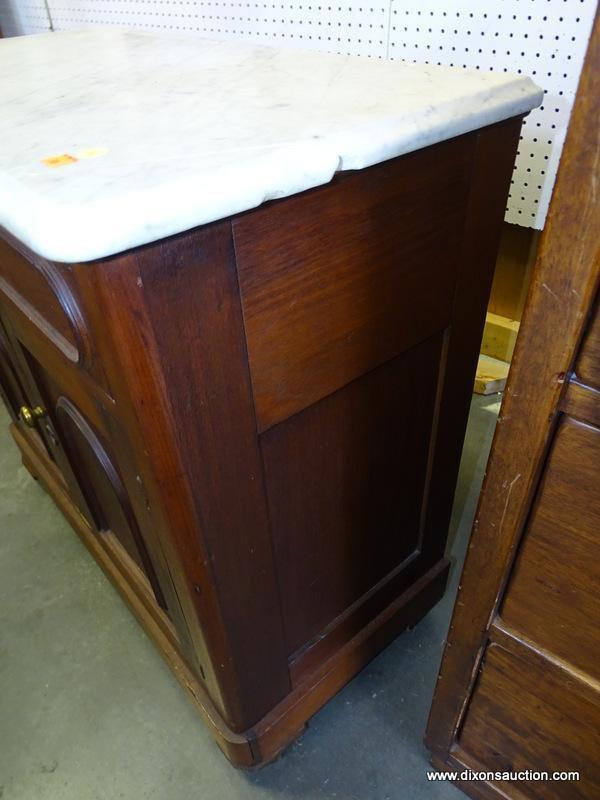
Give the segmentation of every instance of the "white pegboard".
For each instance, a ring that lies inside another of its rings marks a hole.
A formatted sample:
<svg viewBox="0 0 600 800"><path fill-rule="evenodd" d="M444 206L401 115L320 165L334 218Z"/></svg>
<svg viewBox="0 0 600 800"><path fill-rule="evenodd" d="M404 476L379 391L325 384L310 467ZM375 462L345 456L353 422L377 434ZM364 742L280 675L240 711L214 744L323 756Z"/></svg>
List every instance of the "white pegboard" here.
<svg viewBox="0 0 600 800"><path fill-rule="evenodd" d="M528 74L545 92L544 103L525 119L506 212L506 221L536 228L543 227L596 7L596 0L504 0L492 2L418 0L408 1L392 0L388 57L410 61L449 65L465 68Z"/></svg>
<svg viewBox="0 0 600 800"><path fill-rule="evenodd" d="M389 0L368 3L364 6L360 2L353 6L334 3L312 3L230 2L220 0L49 0L54 29L59 30L93 24L114 25L154 30L192 32L215 38L241 38L258 43L317 50L355 55L385 57L387 51L389 24Z"/></svg>
<svg viewBox="0 0 600 800"><path fill-rule="evenodd" d="M12 36L27 33L38 33L50 31L50 26L46 3L42 0L0 0L0 27L4 36Z"/></svg>
<svg viewBox="0 0 600 800"><path fill-rule="evenodd" d="M596 0L445 0L359 0L349 3L316 0L293 2L262 2L218 0L21 0L0 0L0 23L6 35L41 32L50 28L61 30L98 25L115 25L155 31L180 31L218 38L240 38L260 43L371 57L450 65L462 68L512 72L530 75L545 91L544 104L525 119L506 215L507 221L538 228L543 226L596 6Z"/></svg>

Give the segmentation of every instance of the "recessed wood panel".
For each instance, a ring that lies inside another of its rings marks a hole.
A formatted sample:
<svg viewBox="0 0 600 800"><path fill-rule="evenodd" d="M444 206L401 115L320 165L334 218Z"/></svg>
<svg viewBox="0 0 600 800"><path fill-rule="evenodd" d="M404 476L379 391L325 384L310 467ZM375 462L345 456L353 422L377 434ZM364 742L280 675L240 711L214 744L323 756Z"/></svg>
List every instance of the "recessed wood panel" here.
<svg viewBox="0 0 600 800"><path fill-rule="evenodd" d="M438 335L373 371L261 436L274 549L280 585L286 641L290 655L307 643L387 575L418 550L422 507L443 335Z"/></svg>
<svg viewBox="0 0 600 800"><path fill-rule="evenodd" d="M148 570L144 561L149 562L120 478L115 467L93 429L71 402L60 396L55 411L56 418L72 468L85 502L82 511L85 515L89 514L89 524L101 534L113 533L130 556L140 568Z"/></svg>
<svg viewBox="0 0 600 800"><path fill-rule="evenodd" d="M106 549L110 551L116 548L118 559L138 568L146 580L158 603L166 610L166 604L152 562L119 470L100 427L101 416L97 407L88 398L81 406L77 401L82 395L81 390L67 393L31 354L25 353L26 361L46 414L39 424L42 436L64 477L75 505Z"/></svg>
<svg viewBox="0 0 600 800"><path fill-rule="evenodd" d="M501 612L503 620L545 649L600 681L600 667L596 637L600 622L600 429L568 418L558 431L549 460L538 499L518 556Z"/></svg>
<svg viewBox="0 0 600 800"><path fill-rule="evenodd" d="M341 175L329 185L264 207L235 219L233 226L253 388L259 428L263 430L313 403L445 327L450 320L475 135L470 134L428 149L401 157L363 171Z"/></svg>
<svg viewBox="0 0 600 800"><path fill-rule="evenodd" d="M478 768L493 771L580 771L580 781L545 781L493 782L506 792L503 797L513 797L512 785L521 790L522 796L536 800L596 800L600 794L600 772L598 768L598 754L600 750L600 737L597 725L598 705L590 701L590 690L549 664L540 668L533 659L514 655L496 644L491 644L487 650L474 694L471 700L459 740L459 747L478 762Z"/></svg>

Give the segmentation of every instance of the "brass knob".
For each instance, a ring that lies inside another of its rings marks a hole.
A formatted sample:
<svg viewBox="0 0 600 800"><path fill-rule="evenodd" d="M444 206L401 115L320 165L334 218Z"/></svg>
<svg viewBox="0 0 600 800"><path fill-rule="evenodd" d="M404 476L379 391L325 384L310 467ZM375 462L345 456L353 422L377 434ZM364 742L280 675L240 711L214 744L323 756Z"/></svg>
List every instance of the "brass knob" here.
<svg viewBox="0 0 600 800"><path fill-rule="evenodd" d="M43 418L47 412L40 406L35 406L33 409L25 405L20 408L19 415L22 420L27 426L31 428L35 427L36 420Z"/></svg>

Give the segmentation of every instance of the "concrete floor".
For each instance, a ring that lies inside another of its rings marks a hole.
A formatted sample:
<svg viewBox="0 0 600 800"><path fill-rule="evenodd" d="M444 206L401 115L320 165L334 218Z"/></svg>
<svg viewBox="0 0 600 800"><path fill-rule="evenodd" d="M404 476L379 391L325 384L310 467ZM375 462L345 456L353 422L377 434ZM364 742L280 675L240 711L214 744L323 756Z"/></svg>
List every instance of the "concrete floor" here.
<svg viewBox="0 0 600 800"><path fill-rule="evenodd" d="M497 398L474 397L452 521L452 551L456 560L446 598L413 630L400 637L312 720L307 731L278 761L255 773L238 772L226 762L163 661L49 498L25 471L7 431L8 420L3 407L0 411L0 797L4 800L104 800L152 798L163 800L262 800L269 797L284 800L377 800L465 798L454 786L427 782L428 757L422 739L456 587L499 405Z"/></svg>

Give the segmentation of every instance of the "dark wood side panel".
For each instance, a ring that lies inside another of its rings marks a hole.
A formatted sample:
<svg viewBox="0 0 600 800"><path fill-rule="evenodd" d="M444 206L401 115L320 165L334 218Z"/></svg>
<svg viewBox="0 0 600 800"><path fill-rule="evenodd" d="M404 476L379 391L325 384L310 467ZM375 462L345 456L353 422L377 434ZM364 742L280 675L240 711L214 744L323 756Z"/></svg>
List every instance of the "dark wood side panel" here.
<svg viewBox="0 0 600 800"><path fill-rule="evenodd" d="M443 338L440 333L261 435L261 439L277 572L280 586L287 649L289 656L308 643L388 574L392 573L406 560L419 554L421 516Z"/></svg>
<svg viewBox="0 0 600 800"><path fill-rule="evenodd" d="M591 313L589 326L583 341L581 348L575 367L575 372L579 381L594 387L600 388L600 298L597 298Z"/></svg>
<svg viewBox="0 0 600 800"><path fill-rule="evenodd" d="M600 750L600 734L597 724L600 702L590 703L590 693L576 682L549 665L541 666L524 653L517 655L492 642L485 653L483 665L458 742L461 749L481 764L481 768L494 771L580 771L581 781L537 781L515 782L516 788L523 790L527 798L542 800L595 800L600 794L600 771L598 767L598 754ZM498 787L506 792L501 797L512 797L512 784L497 782Z"/></svg>
<svg viewBox="0 0 600 800"><path fill-rule="evenodd" d="M249 728L288 692L290 685L282 629L279 597L273 561L262 472L245 346L230 223L225 221L138 251L136 259L140 272L140 286L151 320L166 381L166 389L186 474L192 488L197 518L197 529L188 531L182 558L197 559L200 536L203 542L223 622L215 616L204 620L206 627L223 626L230 648L228 665L218 666L228 704L225 718L236 731ZM207 591L209 587L198 584L197 593Z"/></svg>
<svg viewBox="0 0 600 800"><path fill-rule="evenodd" d="M600 681L600 668L597 640L600 620L600 429L566 418L559 428L546 469L538 500L525 534L500 613L504 622L555 655Z"/></svg>
<svg viewBox="0 0 600 800"><path fill-rule="evenodd" d="M328 185L255 210L234 220L233 227L253 386L259 428L264 431L449 325L476 133L469 134L355 173L342 174Z"/></svg>

